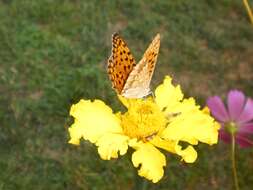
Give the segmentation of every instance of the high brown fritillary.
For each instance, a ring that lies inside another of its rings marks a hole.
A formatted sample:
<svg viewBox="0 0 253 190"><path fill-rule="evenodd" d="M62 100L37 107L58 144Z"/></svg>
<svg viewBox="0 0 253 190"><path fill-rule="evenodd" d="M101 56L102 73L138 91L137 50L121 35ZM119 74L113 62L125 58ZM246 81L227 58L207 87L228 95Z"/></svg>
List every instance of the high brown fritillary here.
<svg viewBox="0 0 253 190"><path fill-rule="evenodd" d="M108 61L108 73L113 87L117 93L127 98L141 98L146 96L151 93L150 86L151 79L153 74L156 63L160 45L160 36L161 35L157 34L147 49L142 58L136 66L135 60L128 47L124 40L116 33L112 37L112 53Z"/></svg>

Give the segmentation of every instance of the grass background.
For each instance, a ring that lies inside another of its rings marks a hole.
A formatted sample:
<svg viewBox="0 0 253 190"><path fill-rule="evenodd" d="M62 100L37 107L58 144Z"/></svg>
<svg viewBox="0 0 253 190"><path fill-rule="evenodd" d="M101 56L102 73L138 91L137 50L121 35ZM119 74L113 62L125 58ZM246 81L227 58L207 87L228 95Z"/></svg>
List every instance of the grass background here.
<svg viewBox="0 0 253 190"><path fill-rule="evenodd" d="M153 88L161 82L166 74L172 75L176 84L180 84L187 97L192 96L196 97L198 102L203 106L207 97L216 94L224 97L229 89L234 88L242 90L249 96L253 96L253 28L248 19L246 11L241 0L196 0L124 1L41 0L37 1L29 0L0 0L0 7L0 190L6 190L23 189L27 190L62 189L70 190L97 189L132 189L136 180L140 183L145 183L144 189L220 189L233 189L232 177L229 158L230 152L229 147L220 142L217 146L198 145L199 155L195 164L185 165L179 162L179 158L173 155L168 155L164 178L156 185L136 177L136 171L126 156L116 160L106 161L101 160L94 145L84 142L78 147L66 143L69 138L67 130L72 121L68 114L70 106L81 98L91 99L100 98L117 111L120 106L106 73L106 62L111 50L111 34L116 31L124 37L137 60L141 58L144 51L154 35L159 32L161 36L161 48L155 73L152 82ZM240 187L244 190L253 189L253 149L238 150L237 159Z"/></svg>

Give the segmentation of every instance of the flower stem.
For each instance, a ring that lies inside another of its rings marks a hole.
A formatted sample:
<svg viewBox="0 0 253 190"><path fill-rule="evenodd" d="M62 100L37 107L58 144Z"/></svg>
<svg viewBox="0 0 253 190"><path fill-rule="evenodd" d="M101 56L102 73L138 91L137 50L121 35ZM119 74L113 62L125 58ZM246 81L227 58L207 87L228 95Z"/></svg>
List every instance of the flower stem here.
<svg viewBox="0 0 253 190"><path fill-rule="evenodd" d="M235 135L233 134L230 136L232 137L231 150L231 159L232 163L230 164L232 164L232 168L234 181L235 189L238 190L239 190L239 187L237 173L235 159Z"/></svg>
<svg viewBox="0 0 253 190"><path fill-rule="evenodd" d="M251 9L249 5L248 0L243 0L244 5L248 13L251 23L253 24L253 15Z"/></svg>

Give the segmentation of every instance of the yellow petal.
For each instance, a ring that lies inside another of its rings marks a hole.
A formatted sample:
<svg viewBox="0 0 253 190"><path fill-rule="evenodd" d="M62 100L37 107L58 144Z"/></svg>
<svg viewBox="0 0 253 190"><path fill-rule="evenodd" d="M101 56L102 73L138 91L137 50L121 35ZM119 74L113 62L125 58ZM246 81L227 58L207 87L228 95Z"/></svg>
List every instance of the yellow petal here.
<svg viewBox="0 0 253 190"><path fill-rule="evenodd" d="M78 145L78 142L81 137L94 143L102 136L106 133L118 133L118 134L122 133L122 129L120 125L120 121L118 117L115 116L112 112L111 108L106 105L105 104L105 103L99 100L94 100L96 101L92 102L89 100L80 100L79 102L71 107L70 114L75 118L74 123L69 130L71 138L70 143L77 143Z"/></svg>
<svg viewBox="0 0 253 190"><path fill-rule="evenodd" d="M131 99L128 99L120 95L118 95L118 97L122 104L127 108L129 107L129 101L131 101ZM134 101L136 100L134 99L133 99Z"/></svg>
<svg viewBox="0 0 253 190"><path fill-rule="evenodd" d="M177 117L172 118L166 129L161 133L161 137L167 139L177 141L184 141L188 142L192 144L196 144L200 141L211 145L217 143L218 139L218 127L213 118L206 113L200 110L199 106L195 105L195 102L193 98L189 98L191 99L186 99L181 103L176 106L172 111L181 113Z"/></svg>
<svg viewBox="0 0 253 190"><path fill-rule="evenodd" d="M160 108L161 110L166 107L169 109L173 107L178 101L182 100L183 96L183 93L182 93L179 85L175 87L176 86L173 86L171 82L173 80L168 76L166 76L162 84L157 87L155 91L155 99L157 104Z"/></svg>
<svg viewBox="0 0 253 190"><path fill-rule="evenodd" d="M149 142L155 146L163 149L173 153L176 153L175 148L176 144L177 146L177 141L171 141L167 140L167 141L163 139L158 136L156 136Z"/></svg>
<svg viewBox="0 0 253 190"><path fill-rule="evenodd" d="M68 129L70 136L69 144L70 142L70 144L79 145L80 143L80 139L83 135L85 133L82 128L76 126L78 126L77 122L76 121L75 123L71 125L72 126Z"/></svg>
<svg viewBox="0 0 253 190"><path fill-rule="evenodd" d="M135 142L137 143L131 143L131 146L137 150L133 153L132 158L133 165L136 167L140 167L139 171L138 169L138 174L150 180L154 183L158 182L163 176L164 172L163 168L166 164L165 156L157 149L151 144L149 143Z"/></svg>
<svg viewBox="0 0 253 190"><path fill-rule="evenodd" d="M182 157L182 161L183 160L187 163L191 163L195 162L195 161L197 158L197 153L195 149L190 145L186 148L182 150L182 147L179 145L175 146L175 148L176 154L180 155Z"/></svg>
<svg viewBox="0 0 253 190"><path fill-rule="evenodd" d="M96 144L98 147L98 152L101 158L105 160L109 160L112 158L118 158L118 151L120 155L124 155L127 151L128 147L128 141L129 137L123 135L117 134L108 133L104 135L98 140Z"/></svg>
<svg viewBox="0 0 253 190"><path fill-rule="evenodd" d="M136 104L139 104L142 100L143 99L130 98L126 98L120 95L118 95L118 97L121 102L126 108L130 108L131 107L136 106ZM146 98L150 100L151 99L153 98Z"/></svg>
<svg viewBox="0 0 253 190"><path fill-rule="evenodd" d="M197 156L197 152L195 150L192 146L188 146L186 149L182 150L182 148L179 144L178 146L178 141L167 141L157 136L156 136L149 142L151 143L155 146L163 149L176 154L182 157L182 161L183 160L188 163L192 163L196 160Z"/></svg>
<svg viewBox="0 0 253 190"><path fill-rule="evenodd" d="M210 115L210 111L208 107L206 105L202 110L203 113Z"/></svg>

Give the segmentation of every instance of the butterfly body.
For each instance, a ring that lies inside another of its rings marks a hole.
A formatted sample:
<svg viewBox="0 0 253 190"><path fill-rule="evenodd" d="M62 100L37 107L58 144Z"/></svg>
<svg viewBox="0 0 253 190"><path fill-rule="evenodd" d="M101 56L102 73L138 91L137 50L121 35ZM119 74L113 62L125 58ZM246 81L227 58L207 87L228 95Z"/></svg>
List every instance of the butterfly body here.
<svg viewBox="0 0 253 190"><path fill-rule="evenodd" d="M153 74L159 50L160 44L160 36L158 33L145 52L142 59L136 64L135 60L128 47L124 40L116 33L112 37L112 53L108 61L108 73L113 87L119 95L121 95L127 98L141 98L146 96L151 93L150 86L151 79Z"/></svg>

